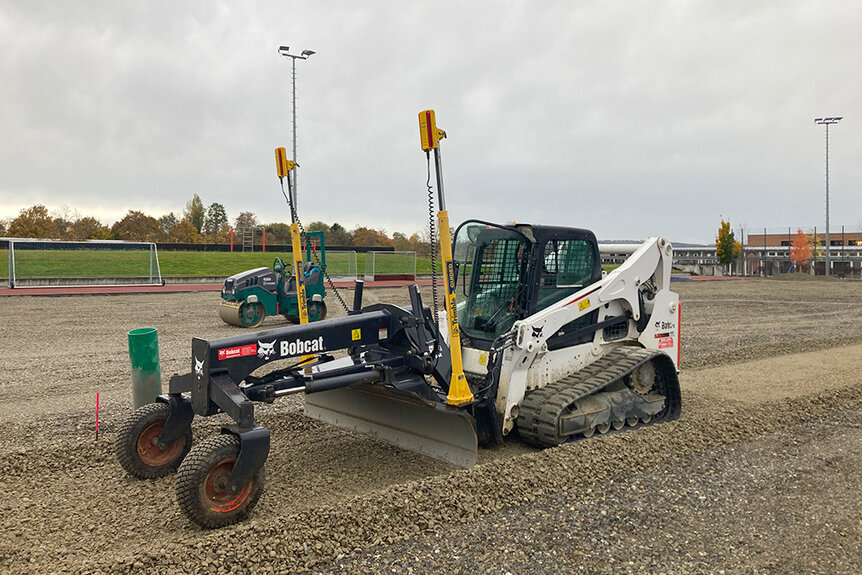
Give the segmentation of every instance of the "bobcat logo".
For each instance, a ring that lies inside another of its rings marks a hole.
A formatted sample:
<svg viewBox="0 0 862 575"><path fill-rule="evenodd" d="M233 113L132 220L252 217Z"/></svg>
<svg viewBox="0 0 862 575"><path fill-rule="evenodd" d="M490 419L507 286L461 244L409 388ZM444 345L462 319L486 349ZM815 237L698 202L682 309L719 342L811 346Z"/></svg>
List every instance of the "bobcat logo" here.
<svg viewBox="0 0 862 575"><path fill-rule="evenodd" d="M195 367L194 366L195 373L198 378L202 378L203 376L203 371L204 361L202 360L199 361L196 357L194 357Z"/></svg>
<svg viewBox="0 0 862 575"><path fill-rule="evenodd" d="M276 354L275 346L276 340L266 343L258 340L258 355L261 359L268 360L272 358Z"/></svg>
<svg viewBox="0 0 862 575"><path fill-rule="evenodd" d="M542 336L543 327L532 327L532 336L535 338L541 338Z"/></svg>

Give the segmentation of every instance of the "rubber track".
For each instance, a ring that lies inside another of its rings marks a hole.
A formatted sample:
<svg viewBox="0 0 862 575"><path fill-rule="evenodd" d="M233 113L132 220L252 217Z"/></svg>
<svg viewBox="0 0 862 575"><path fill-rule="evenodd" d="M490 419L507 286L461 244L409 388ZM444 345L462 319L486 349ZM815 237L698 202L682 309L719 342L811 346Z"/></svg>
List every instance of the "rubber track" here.
<svg viewBox="0 0 862 575"><path fill-rule="evenodd" d="M597 392L635 370L641 365L664 352L633 347L618 347L583 369L566 377L527 394L521 405L517 420L519 433L524 440L531 444L546 447L558 445L571 439L558 434L558 421L571 405L580 399ZM655 420L659 420L667 410L663 410Z"/></svg>

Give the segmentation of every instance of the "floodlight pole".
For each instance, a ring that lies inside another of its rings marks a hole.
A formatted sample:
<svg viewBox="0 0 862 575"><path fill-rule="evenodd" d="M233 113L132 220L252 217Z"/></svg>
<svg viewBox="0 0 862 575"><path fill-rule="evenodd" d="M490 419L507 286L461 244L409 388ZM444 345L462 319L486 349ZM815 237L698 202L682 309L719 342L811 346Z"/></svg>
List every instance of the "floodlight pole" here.
<svg viewBox="0 0 862 575"><path fill-rule="evenodd" d="M829 219L830 210L829 205L829 125L836 124L844 117L828 117L824 118L815 118L814 123L826 126L825 136L826 186L826 229L825 234L826 238L825 243L825 274L827 277L831 275L830 246Z"/></svg>
<svg viewBox="0 0 862 575"><path fill-rule="evenodd" d="M285 57L291 58L292 62L292 154L293 156L292 161L297 162L297 150L296 95L296 60L301 59L305 60L316 52L309 50L303 50L300 55L290 54L288 46L280 46L278 50L279 54ZM296 193L297 185L297 171L293 169L293 175L292 173L294 194Z"/></svg>

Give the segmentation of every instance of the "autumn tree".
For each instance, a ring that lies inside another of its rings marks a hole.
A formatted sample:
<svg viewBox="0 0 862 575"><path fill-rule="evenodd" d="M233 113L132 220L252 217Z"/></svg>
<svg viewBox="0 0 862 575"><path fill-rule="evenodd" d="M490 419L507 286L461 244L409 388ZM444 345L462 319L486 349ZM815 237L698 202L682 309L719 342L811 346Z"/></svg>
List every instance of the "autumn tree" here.
<svg viewBox="0 0 862 575"><path fill-rule="evenodd" d="M228 219L226 211L222 204L214 202L207 209L202 232L209 237L217 235L224 225L228 223Z"/></svg>
<svg viewBox="0 0 862 575"><path fill-rule="evenodd" d="M198 244L204 243L204 239L203 235L199 233L191 222L187 220L183 220L172 227L169 237L170 242Z"/></svg>
<svg viewBox="0 0 862 575"><path fill-rule="evenodd" d="M792 264L800 270L808 264L812 257L812 249L809 243L809 239L801 229L798 229L796 234L793 236L790 248L790 257Z"/></svg>
<svg viewBox="0 0 862 575"><path fill-rule="evenodd" d="M198 194L194 194L193 198L186 204L186 207L183 213L184 220L189 221L195 228L197 232L201 232L204 224L206 210L205 209L201 199Z"/></svg>
<svg viewBox="0 0 862 575"><path fill-rule="evenodd" d="M741 242L735 241L734 233L731 228L730 222L722 220L715 242L716 248L716 254L720 262L725 265L729 264L741 253L742 247Z"/></svg>
<svg viewBox="0 0 862 575"><path fill-rule="evenodd" d="M60 237L59 231L53 219L49 214L47 208L43 205L35 205L29 208L22 209L19 215L11 222L7 233L11 237L50 238L55 239Z"/></svg>
<svg viewBox="0 0 862 575"><path fill-rule="evenodd" d="M111 239L111 230L95 218L87 216L77 220L72 224L70 232L72 239L76 240L99 239Z"/></svg>
<svg viewBox="0 0 862 575"><path fill-rule="evenodd" d="M130 210L124 218L115 223L111 228L111 232L114 238L129 241L140 241L155 242L162 241L165 235L158 221L154 218L139 211Z"/></svg>
<svg viewBox="0 0 862 575"><path fill-rule="evenodd" d="M394 244L383 229L378 230L361 226L354 229L352 233L353 237L352 246L373 247L392 247Z"/></svg>
<svg viewBox="0 0 862 575"><path fill-rule="evenodd" d="M412 247L411 243L408 237L404 234L400 232L394 232L392 236L394 247L396 251L414 251Z"/></svg>

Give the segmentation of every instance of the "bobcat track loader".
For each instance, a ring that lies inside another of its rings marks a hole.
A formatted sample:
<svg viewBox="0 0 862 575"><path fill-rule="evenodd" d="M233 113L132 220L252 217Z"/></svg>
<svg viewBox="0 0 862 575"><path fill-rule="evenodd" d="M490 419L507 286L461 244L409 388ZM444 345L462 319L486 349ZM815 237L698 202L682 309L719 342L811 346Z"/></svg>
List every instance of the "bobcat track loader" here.
<svg viewBox="0 0 862 575"><path fill-rule="evenodd" d="M117 455L124 469L138 477L159 477L178 470L176 489L180 507L191 520L204 527L218 527L244 519L253 508L263 491L264 465L269 449L269 431L255 422L253 402L272 402L287 394L304 393L306 414L464 467L475 465L478 445L494 444L513 434L537 446L551 446L601 433L611 433L677 418L681 410L678 379L680 310L678 296L670 290L672 246L662 238L649 238L614 272L602 272L599 248L593 233L583 229L522 224L500 225L474 220L460 224L450 245L438 141L446 134L435 127L433 110L420 113L422 144L429 161L433 151L437 178L447 329L441 330L433 309L423 305L416 286L409 286L411 304L408 309L385 303L362 307L362 282L357 282L353 308L347 316L213 340L192 339L191 372L170 378L169 393L136 411L118 432ZM191 448L191 423L194 415L209 416L224 412L234 421L218 435ZM253 372L278 359L291 364L257 377ZM346 357L335 359L330 352L346 350Z"/></svg>

